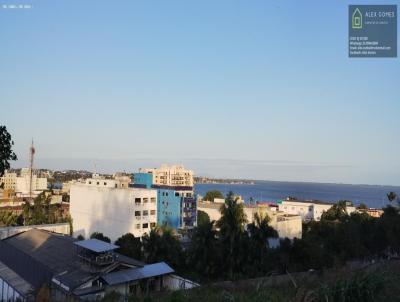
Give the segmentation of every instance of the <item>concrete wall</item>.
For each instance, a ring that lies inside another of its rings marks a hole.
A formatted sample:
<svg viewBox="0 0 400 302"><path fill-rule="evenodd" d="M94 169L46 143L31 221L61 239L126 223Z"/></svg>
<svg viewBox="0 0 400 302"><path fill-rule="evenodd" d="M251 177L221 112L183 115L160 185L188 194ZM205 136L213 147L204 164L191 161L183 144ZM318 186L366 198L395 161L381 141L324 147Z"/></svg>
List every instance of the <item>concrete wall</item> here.
<svg viewBox="0 0 400 302"><path fill-rule="evenodd" d="M198 210L202 211L206 213L207 213L210 218L211 221L215 220L216 221L220 220L221 214L219 210L219 209L221 206L221 204L214 204L210 203L198 202Z"/></svg>
<svg viewBox="0 0 400 302"><path fill-rule="evenodd" d="M8 227L4 227L0 228L0 240L4 239L22 232L28 231L28 230L36 228L37 229L41 229L57 233L68 235L70 235L70 227L69 223L60 223L56 224L48 224L40 225L22 226Z"/></svg>
<svg viewBox="0 0 400 302"><path fill-rule="evenodd" d="M287 238L292 239L296 238L301 239L302 237L302 220L300 216L294 216L290 217L278 216L276 220L270 224L277 231L280 238Z"/></svg>
<svg viewBox="0 0 400 302"><path fill-rule="evenodd" d="M136 237L140 237L151 231L151 224L157 224L157 191L148 189L124 188L109 188L88 186L84 184L75 184L71 186L70 207L70 213L73 220L73 224L74 236L83 235L86 239L94 232L101 232L113 241L127 233L131 233ZM136 198L140 198L140 205L135 202ZM154 215L150 215L153 210ZM137 212L141 216L136 216ZM144 215L146 211L148 215Z"/></svg>
<svg viewBox="0 0 400 302"><path fill-rule="evenodd" d="M170 290L188 289L200 286L200 285L190 280L181 277L176 275L170 274L172 275L168 275L164 276L163 285L166 288Z"/></svg>

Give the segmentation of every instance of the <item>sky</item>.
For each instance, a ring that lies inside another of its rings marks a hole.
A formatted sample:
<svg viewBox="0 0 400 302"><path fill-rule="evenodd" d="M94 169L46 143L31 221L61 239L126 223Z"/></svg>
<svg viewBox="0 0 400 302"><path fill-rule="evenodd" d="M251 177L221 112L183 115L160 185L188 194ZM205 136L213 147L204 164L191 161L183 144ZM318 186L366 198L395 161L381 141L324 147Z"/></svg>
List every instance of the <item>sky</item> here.
<svg viewBox="0 0 400 302"><path fill-rule="evenodd" d="M155 167L162 163L181 164L204 176L275 180L400 185L399 151L400 147L400 58L348 58L348 4L377 4L371 1L235 1L231 0L191 1L76 1L24 1L0 0L0 124L6 125L15 142L14 149L20 159L12 167L26 167L30 141L34 139L37 152L35 162L37 168L62 169L87 169L99 172L134 171L141 167ZM31 4L31 9L3 9L1 4L22 4Z"/></svg>

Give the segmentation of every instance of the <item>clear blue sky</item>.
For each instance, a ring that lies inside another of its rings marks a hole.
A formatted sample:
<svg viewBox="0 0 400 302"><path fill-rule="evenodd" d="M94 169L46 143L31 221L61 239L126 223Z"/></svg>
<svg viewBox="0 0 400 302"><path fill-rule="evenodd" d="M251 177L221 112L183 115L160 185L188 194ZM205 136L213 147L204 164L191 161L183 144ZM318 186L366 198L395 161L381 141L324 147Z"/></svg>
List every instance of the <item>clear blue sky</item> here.
<svg viewBox="0 0 400 302"><path fill-rule="evenodd" d="M32 9L0 9L0 123L7 126L15 141L15 150L21 159L13 167L25 166L30 141L33 136L37 149L37 166L44 168L79 168L92 169L95 161L99 171L110 172L116 170L133 171L142 166L155 166L162 162L184 164L200 175L265 179L400 185L400 59L350 59L347 54L348 22L348 1L185 1L60 1L22 1L33 5ZM0 5L22 2L0 0ZM351 1L351 3L377 3L370 1Z"/></svg>

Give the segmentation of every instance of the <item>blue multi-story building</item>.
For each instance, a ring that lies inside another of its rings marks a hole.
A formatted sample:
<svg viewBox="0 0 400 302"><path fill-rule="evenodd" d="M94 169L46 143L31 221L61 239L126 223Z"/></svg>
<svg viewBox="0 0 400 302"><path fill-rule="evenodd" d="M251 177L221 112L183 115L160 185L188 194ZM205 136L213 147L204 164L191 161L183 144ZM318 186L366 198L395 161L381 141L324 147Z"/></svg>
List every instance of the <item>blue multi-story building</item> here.
<svg viewBox="0 0 400 302"><path fill-rule="evenodd" d="M176 229L183 228L191 228L197 225L197 203L194 194L193 187L189 186L173 186L154 184L153 177L155 176L151 173L133 173L133 182L132 187L139 187L157 189L157 221L158 225L162 225L169 226Z"/></svg>

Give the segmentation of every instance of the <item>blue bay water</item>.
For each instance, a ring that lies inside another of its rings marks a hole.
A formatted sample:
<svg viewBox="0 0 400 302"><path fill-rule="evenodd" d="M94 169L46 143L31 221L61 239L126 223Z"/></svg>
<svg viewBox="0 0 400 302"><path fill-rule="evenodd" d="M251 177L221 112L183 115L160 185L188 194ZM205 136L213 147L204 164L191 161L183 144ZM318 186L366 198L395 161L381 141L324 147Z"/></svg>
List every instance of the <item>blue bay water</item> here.
<svg viewBox="0 0 400 302"><path fill-rule="evenodd" d="M256 201L270 201L275 202L284 199L288 196L292 196L301 199L314 199L327 202L336 202L340 200L351 200L356 205L364 202L368 207L377 208L381 208L389 204L386 194L391 191L397 192L400 196L400 187L396 186L361 185L339 184L317 183L285 182L273 181L256 181L254 185L246 184L195 184L195 192L203 196L207 191L214 190L218 190L225 194L231 191L238 195L242 196L246 202L252 197Z"/></svg>

